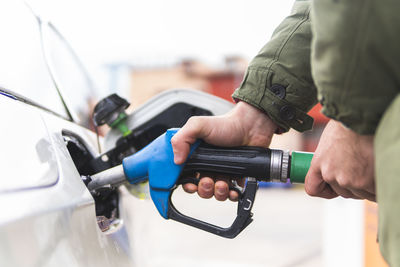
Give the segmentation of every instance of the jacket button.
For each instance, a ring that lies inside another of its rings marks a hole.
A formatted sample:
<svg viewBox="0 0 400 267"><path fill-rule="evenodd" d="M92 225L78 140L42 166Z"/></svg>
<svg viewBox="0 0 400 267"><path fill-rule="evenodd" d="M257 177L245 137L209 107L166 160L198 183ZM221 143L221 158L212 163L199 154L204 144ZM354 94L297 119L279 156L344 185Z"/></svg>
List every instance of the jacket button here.
<svg viewBox="0 0 400 267"><path fill-rule="evenodd" d="M325 104L325 97L323 96L321 96L319 101L322 106L326 105Z"/></svg>
<svg viewBox="0 0 400 267"><path fill-rule="evenodd" d="M270 88L271 91L277 96L282 99L285 98L286 94L286 89L283 85L279 84L273 84Z"/></svg>
<svg viewBox="0 0 400 267"><path fill-rule="evenodd" d="M293 107L286 105L280 109L280 117L284 120L288 121L294 119L295 115L295 109Z"/></svg>

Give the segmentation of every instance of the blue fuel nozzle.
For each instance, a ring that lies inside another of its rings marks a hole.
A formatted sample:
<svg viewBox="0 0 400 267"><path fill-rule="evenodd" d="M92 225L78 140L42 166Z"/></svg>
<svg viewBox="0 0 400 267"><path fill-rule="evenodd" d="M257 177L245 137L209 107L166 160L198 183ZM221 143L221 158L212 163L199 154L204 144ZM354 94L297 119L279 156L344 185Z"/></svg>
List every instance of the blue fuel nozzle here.
<svg viewBox="0 0 400 267"><path fill-rule="evenodd" d="M127 180L133 184L149 179L150 193L151 197L157 209L162 217L168 219L168 204L172 191L175 187L178 179L185 164L180 165L174 164L174 156L171 143L171 138L176 134L179 129L176 128L170 129L164 134L160 136L144 148L135 154L124 159L122 164ZM197 141L191 148L190 154L197 148L201 141Z"/></svg>

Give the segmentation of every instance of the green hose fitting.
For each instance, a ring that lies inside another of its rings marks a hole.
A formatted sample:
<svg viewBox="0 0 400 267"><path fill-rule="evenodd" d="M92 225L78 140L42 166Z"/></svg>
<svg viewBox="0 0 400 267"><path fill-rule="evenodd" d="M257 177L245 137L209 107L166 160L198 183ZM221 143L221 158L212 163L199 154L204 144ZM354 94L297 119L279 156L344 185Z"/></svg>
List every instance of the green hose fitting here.
<svg viewBox="0 0 400 267"><path fill-rule="evenodd" d="M126 120L127 116L126 113L122 112L123 113L120 113L117 119L110 124L110 127L114 128L112 129L117 129L122 133L124 137L129 136L127 135L131 134L131 131L126 124Z"/></svg>
<svg viewBox="0 0 400 267"><path fill-rule="evenodd" d="M290 179L291 183L299 183L304 184L306 175L310 167L311 161L313 157L314 153L304 152L299 152L293 151L291 155L290 172Z"/></svg>

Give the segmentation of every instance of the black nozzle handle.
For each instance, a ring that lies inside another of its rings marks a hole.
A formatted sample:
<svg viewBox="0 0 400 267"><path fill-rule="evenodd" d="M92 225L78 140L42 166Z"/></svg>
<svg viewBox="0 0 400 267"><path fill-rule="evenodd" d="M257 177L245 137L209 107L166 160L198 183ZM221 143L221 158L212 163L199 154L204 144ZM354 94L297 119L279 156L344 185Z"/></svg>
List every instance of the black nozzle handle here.
<svg viewBox="0 0 400 267"><path fill-rule="evenodd" d="M183 175L194 172L218 174L234 178L253 177L258 180L269 181L271 180L271 149L259 147L234 147L230 148L213 146L205 143L202 143L192 154L188 159L183 170Z"/></svg>
<svg viewBox="0 0 400 267"><path fill-rule="evenodd" d="M245 189L243 193L238 200L238 204L237 215L235 219L230 227L225 228L202 221L185 215L179 212L174 206L172 202L172 193L170 196L169 201L168 218L188 225L223 237L228 238L234 238L246 228L253 220L252 218L253 214L251 210L253 206L256 194L258 187L258 183L255 178L248 178L247 183Z"/></svg>

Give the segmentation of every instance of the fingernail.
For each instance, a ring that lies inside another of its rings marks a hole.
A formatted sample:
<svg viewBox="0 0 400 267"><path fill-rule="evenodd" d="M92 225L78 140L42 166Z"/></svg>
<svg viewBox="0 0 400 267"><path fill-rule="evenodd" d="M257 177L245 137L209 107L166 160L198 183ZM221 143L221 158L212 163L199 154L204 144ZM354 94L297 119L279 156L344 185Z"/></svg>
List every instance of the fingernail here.
<svg viewBox="0 0 400 267"><path fill-rule="evenodd" d="M204 183L203 186L204 189L209 190L212 188L212 184L208 183Z"/></svg>
<svg viewBox="0 0 400 267"><path fill-rule="evenodd" d="M223 195L227 192L226 191L224 187L218 187L217 189L217 193L221 195Z"/></svg>
<svg viewBox="0 0 400 267"><path fill-rule="evenodd" d="M182 160L182 159L181 155L177 154L176 155L174 151L175 156L174 154L174 160L175 164L180 164Z"/></svg>

